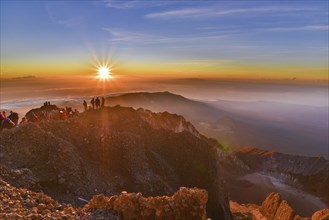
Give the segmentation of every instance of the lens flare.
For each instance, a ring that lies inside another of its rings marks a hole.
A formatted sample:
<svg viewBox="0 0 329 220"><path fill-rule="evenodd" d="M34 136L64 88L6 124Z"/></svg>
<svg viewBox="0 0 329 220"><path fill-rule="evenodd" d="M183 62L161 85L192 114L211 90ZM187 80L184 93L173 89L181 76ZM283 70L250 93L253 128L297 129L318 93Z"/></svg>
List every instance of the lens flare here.
<svg viewBox="0 0 329 220"><path fill-rule="evenodd" d="M97 78L104 80L110 79L111 77L111 75L110 68L106 66L102 66L98 67L98 74Z"/></svg>

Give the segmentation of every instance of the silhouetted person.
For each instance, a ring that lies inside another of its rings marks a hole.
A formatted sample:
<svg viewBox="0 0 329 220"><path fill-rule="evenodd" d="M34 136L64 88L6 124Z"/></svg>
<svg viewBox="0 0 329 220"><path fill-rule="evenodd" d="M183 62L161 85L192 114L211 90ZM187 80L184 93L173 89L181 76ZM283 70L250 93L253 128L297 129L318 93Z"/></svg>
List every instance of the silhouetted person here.
<svg viewBox="0 0 329 220"><path fill-rule="evenodd" d="M84 110L87 111L87 102L84 100L83 102Z"/></svg>
<svg viewBox="0 0 329 220"><path fill-rule="evenodd" d="M103 97L101 97L102 101L101 103L101 107L102 109L105 105L105 98Z"/></svg>
<svg viewBox="0 0 329 220"><path fill-rule="evenodd" d="M67 119L67 115L65 110L64 109L59 111L60 120L66 120Z"/></svg>
<svg viewBox="0 0 329 220"><path fill-rule="evenodd" d="M5 112L4 110L2 114L0 112L0 130L4 129L5 128L9 129L15 127L14 121L13 123L9 118L8 118L3 115Z"/></svg>
<svg viewBox="0 0 329 220"><path fill-rule="evenodd" d="M5 118L1 123L0 128L0 130L5 129L3 128L10 129L15 127L14 121L13 123L9 118Z"/></svg>
<svg viewBox="0 0 329 220"><path fill-rule="evenodd" d="M0 112L0 128L4 122L5 118L3 114Z"/></svg>
<svg viewBox="0 0 329 220"><path fill-rule="evenodd" d="M73 114L73 116L78 116L79 115L79 111L76 109L74 109Z"/></svg>
<svg viewBox="0 0 329 220"><path fill-rule="evenodd" d="M95 99L93 97L91 101L92 109L95 109Z"/></svg>
<svg viewBox="0 0 329 220"><path fill-rule="evenodd" d="M100 108L100 100L98 96L95 101L96 107L96 109Z"/></svg>
<svg viewBox="0 0 329 220"><path fill-rule="evenodd" d="M68 113L68 116L72 117L74 113L71 106L70 108L69 106L68 110L67 115Z"/></svg>
<svg viewBox="0 0 329 220"><path fill-rule="evenodd" d="M71 107L66 107L68 106L65 107L66 114L69 118L70 117L73 115L73 111Z"/></svg>
<svg viewBox="0 0 329 220"><path fill-rule="evenodd" d="M10 115L8 117L15 125L15 127L18 123L19 118L18 113L11 111L10 110Z"/></svg>

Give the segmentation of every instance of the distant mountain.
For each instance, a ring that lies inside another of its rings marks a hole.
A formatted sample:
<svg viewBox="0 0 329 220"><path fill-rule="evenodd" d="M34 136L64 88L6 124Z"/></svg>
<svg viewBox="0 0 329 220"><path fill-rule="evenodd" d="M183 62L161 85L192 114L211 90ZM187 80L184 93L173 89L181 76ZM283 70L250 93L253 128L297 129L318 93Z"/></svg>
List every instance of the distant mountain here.
<svg viewBox="0 0 329 220"><path fill-rule="evenodd" d="M247 112L243 109L239 111L238 106L243 107L252 105L252 103L246 104L242 104L224 101L216 104L207 103L188 99L182 96L166 92L157 92L153 93L143 92L121 94L114 96L110 96L106 98L106 105L115 106L115 105L128 106L136 108L145 108L157 112L162 112L166 111L182 115L188 120L192 122L197 129L203 134L209 137L215 138L221 143L228 146L246 146L278 151L286 153L313 156L321 155L327 158L328 139L328 135L325 128L317 129L302 124L293 124L286 119L279 122L271 120L265 117L266 113L257 113L255 109L265 108L269 109L264 102L257 102L257 106L253 107L255 111L252 114ZM301 112L308 112L307 116L300 115L298 109L303 107L298 105L292 105L296 110L292 117L296 121L301 118L299 121L312 120L321 120L316 115L316 111L312 108L301 109ZM276 109L293 108L289 105L285 106L282 104L275 104ZM274 110L273 116L283 114L281 113L276 113ZM321 108L321 111L326 111L326 109Z"/></svg>
<svg viewBox="0 0 329 220"><path fill-rule="evenodd" d="M167 111L171 113L175 113L183 116L194 124L200 132L208 136L216 138L219 142L231 145L252 145L256 142L257 143L262 141L262 135L258 135L257 131L249 124L241 120L237 114L222 110L205 103L199 101L191 100L179 95L173 94L169 92L156 92L154 93L142 92L136 93L128 93L115 96L106 97L106 104L112 106L118 105L136 108L145 108L157 112L163 112ZM259 137L255 140L255 135ZM234 122L234 128L231 126Z"/></svg>
<svg viewBox="0 0 329 220"><path fill-rule="evenodd" d="M162 112L167 111L171 113L176 113L182 115L190 120L207 121L213 121L214 119L218 119L219 116L228 113L220 110L205 103L188 99L180 95L178 95L168 92L156 92L152 93L146 92L138 92L136 93L128 93L122 94L115 96L110 96L106 98L106 105L113 106L117 105L133 107L134 108L142 108L149 109L155 112Z"/></svg>

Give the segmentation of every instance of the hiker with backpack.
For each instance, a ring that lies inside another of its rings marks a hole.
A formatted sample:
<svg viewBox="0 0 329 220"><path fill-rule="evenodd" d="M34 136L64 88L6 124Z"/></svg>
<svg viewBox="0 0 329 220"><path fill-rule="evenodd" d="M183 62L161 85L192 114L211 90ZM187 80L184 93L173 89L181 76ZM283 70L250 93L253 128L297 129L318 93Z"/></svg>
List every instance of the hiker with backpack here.
<svg viewBox="0 0 329 220"><path fill-rule="evenodd" d="M15 127L18 123L19 119L18 113L11 111L10 110L10 115L8 117L15 125Z"/></svg>

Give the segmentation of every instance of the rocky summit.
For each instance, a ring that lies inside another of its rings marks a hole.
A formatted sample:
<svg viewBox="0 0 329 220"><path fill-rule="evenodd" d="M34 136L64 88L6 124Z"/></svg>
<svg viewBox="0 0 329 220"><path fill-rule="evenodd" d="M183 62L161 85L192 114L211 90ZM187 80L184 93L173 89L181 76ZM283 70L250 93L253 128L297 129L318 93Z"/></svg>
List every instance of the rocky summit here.
<svg viewBox="0 0 329 220"><path fill-rule="evenodd" d="M328 181L328 161L320 158L311 158L281 154L253 149L242 149L230 152L216 141L200 134L192 124L179 115L166 112L156 113L143 109L135 109L128 107L116 106L87 111L66 120L50 118L32 123L28 123L12 129L0 131L0 219L154 219L212 219L239 220L250 219L259 220L310 219L300 217L287 202L278 193L271 193L261 205L249 204L239 204L228 199L234 191L246 192L236 187L245 185L245 181L233 181L249 173L260 172L282 177L288 183L298 183L308 191L317 195L326 195L324 186ZM312 213L311 220L328 219L328 209ZM52 112L56 106L52 106L48 109L42 108L33 109L34 114L46 111ZM312 187L310 183L314 180L320 181Z"/></svg>
<svg viewBox="0 0 329 220"><path fill-rule="evenodd" d="M208 191L207 216L216 219L232 219L228 199L220 172L219 154L220 146L217 142L203 136L188 122L182 116L166 113L154 113L147 110L116 106L95 110L86 111L78 116L67 120L53 120L31 123L9 130L3 130L0 134L1 141L0 150L1 169L3 174L2 179L15 187L25 187L31 190L42 192L50 196L59 202L63 202L78 206L85 205L77 198L91 199L94 195L103 194L109 197L122 191L133 192L139 192L146 196L156 196L171 195L182 186L189 187L197 187Z"/></svg>

